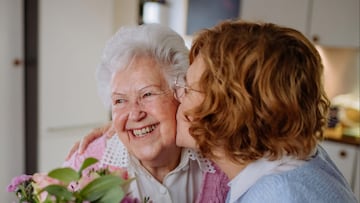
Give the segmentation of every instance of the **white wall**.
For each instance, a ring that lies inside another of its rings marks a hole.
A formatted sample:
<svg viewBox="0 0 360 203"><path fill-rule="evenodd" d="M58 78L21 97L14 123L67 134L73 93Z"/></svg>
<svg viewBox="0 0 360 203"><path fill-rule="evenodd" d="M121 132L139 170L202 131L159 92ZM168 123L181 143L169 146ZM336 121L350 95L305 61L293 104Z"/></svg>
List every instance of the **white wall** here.
<svg viewBox="0 0 360 203"><path fill-rule="evenodd" d="M186 35L186 30L187 14L188 0L168 0L169 11L169 15L168 26L170 27L182 36L185 40L187 47L190 48L191 46L192 36Z"/></svg>
<svg viewBox="0 0 360 203"><path fill-rule="evenodd" d="M338 95L343 94L353 94L359 96L359 89L360 61L360 53L359 49L333 48L317 47L321 55L325 69L324 74L324 82L325 88L329 97L333 98Z"/></svg>
<svg viewBox="0 0 360 203"><path fill-rule="evenodd" d="M97 89L94 74L99 61L104 44L113 33L114 11L114 0L80 0L76 1L68 0L44 0L39 2L39 106L39 171L44 172L61 165L68 151L74 142L89 132L91 129L101 125L108 120L108 114L102 104L97 94Z"/></svg>
<svg viewBox="0 0 360 203"><path fill-rule="evenodd" d="M116 31L119 27L124 26L128 26L137 25L138 23L138 19L139 15L138 13L139 5L139 1L141 0L115 0L114 11L114 31Z"/></svg>
<svg viewBox="0 0 360 203"><path fill-rule="evenodd" d="M44 0L40 2L39 25L39 94L39 171L47 171L61 165L70 148L75 142L95 128L101 126L109 120L110 114L104 107L98 95L95 77L95 71L100 59L105 44L117 29L123 25L131 25L137 23L138 2L133 0L80 0L76 1L68 0Z"/></svg>

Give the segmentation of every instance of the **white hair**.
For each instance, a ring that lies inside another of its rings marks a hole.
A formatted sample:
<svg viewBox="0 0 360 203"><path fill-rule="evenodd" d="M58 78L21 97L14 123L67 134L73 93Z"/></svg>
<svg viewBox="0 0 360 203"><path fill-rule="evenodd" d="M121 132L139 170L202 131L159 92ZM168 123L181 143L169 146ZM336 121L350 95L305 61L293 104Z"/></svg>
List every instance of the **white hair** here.
<svg viewBox="0 0 360 203"><path fill-rule="evenodd" d="M189 51L180 35L174 31L167 27L159 24L145 24L140 26L130 27L121 27L107 43L104 49L100 64L99 65L96 72L96 77L98 84L98 88L99 94L105 106L110 109L111 105L111 92L110 88L111 78L113 74L120 69L127 67L131 60L134 56L143 55L149 56L155 59L160 64L166 80L170 88L173 88L173 81L178 74L185 74L190 62L188 58Z"/></svg>

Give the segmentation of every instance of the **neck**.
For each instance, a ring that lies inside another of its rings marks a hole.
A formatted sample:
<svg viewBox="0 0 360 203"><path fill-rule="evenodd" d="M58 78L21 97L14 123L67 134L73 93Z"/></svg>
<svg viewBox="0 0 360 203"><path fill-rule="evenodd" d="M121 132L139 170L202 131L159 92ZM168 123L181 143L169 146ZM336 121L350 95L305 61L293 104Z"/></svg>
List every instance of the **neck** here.
<svg viewBox="0 0 360 203"><path fill-rule="evenodd" d="M242 164L238 162L236 162L225 155L225 153L217 153L217 158L213 159L212 161L216 163L221 170L227 175L227 177L231 180L237 176L248 164Z"/></svg>
<svg viewBox="0 0 360 203"><path fill-rule="evenodd" d="M159 157L157 160L153 161L140 161L141 165L157 180L162 183L165 176L170 172L177 167L180 162L181 156L181 148L177 147L175 149L168 151L162 153L163 156Z"/></svg>

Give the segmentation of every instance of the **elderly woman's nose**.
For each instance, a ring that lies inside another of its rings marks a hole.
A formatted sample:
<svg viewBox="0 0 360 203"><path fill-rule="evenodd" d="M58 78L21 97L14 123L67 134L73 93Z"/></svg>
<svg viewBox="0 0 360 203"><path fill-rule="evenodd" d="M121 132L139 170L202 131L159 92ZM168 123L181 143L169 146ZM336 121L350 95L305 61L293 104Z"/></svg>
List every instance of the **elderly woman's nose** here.
<svg viewBox="0 0 360 203"><path fill-rule="evenodd" d="M129 119L134 120L132 121L137 121L142 119L146 117L146 112L142 110L141 105L140 105L137 103L133 104L132 104L130 108L129 106Z"/></svg>

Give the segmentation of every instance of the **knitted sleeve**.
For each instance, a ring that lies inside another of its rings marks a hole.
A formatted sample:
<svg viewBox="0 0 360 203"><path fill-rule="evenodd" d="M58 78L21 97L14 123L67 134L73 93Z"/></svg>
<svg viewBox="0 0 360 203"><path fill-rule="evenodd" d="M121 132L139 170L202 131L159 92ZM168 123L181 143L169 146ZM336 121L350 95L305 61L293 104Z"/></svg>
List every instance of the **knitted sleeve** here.
<svg viewBox="0 0 360 203"><path fill-rule="evenodd" d="M206 203L213 202L220 203L225 202L227 194L229 190L229 188L228 184L229 180L227 176L222 172L220 168L214 164L213 164L215 168L216 172L214 173L210 173L208 172L204 173L201 191L197 199L197 203Z"/></svg>

